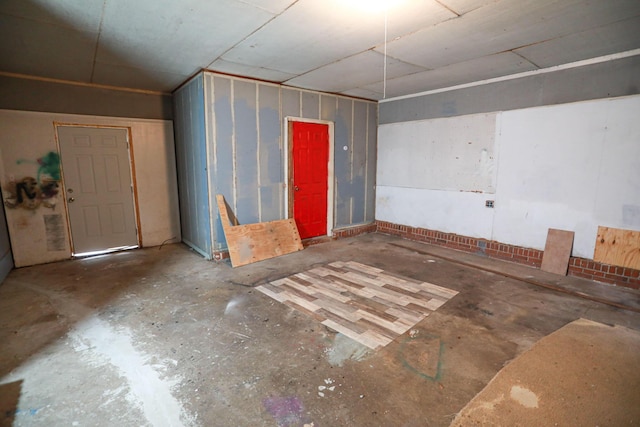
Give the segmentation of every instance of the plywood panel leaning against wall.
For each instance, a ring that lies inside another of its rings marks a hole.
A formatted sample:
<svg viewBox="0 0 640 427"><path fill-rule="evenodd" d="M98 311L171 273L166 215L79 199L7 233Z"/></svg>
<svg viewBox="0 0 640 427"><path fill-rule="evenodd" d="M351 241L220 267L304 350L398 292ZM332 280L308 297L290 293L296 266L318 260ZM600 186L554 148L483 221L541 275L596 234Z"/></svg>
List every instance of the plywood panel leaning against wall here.
<svg viewBox="0 0 640 427"><path fill-rule="evenodd" d="M573 245L573 242L575 233L572 231L553 229L549 228L541 266L541 270L561 275L566 275Z"/></svg>
<svg viewBox="0 0 640 427"><path fill-rule="evenodd" d="M229 250L232 266L236 267L302 250L303 248L297 227L293 219L288 219L244 225L238 225L237 219L230 212L223 195L216 195L217 202L221 221Z"/></svg>
<svg viewBox="0 0 640 427"><path fill-rule="evenodd" d="M594 254L595 261L612 265L640 270L640 231L635 231L599 226Z"/></svg>

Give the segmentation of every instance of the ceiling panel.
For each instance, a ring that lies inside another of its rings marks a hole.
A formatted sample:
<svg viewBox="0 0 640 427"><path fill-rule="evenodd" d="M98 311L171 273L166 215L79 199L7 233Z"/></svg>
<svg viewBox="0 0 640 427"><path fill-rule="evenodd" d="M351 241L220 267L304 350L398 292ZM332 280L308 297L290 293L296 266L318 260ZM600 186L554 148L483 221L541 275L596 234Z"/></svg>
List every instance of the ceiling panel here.
<svg viewBox="0 0 640 427"><path fill-rule="evenodd" d="M41 22L36 25L31 25L31 21L21 18L0 14L0 40L11 41L0 43L0 70L16 73L79 81L90 81L97 34L86 33L78 35L72 28Z"/></svg>
<svg viewBox="0 0 640 427"><path fill-rule="evenodd" d="M397 0L385 3L387 11L374 7L379 2L360 0L0 0L0 71L90 83L98 83L170 92L201 68L312 89L374 99L383 97L383 54L385 47L385 20L387 48L387 97L412 93L515 73L539 67L547 67L640 48L640 0Z"/></svg>
<svg viewBox="0 0 640 427"><path fill-rule="evenodd" d="M378 92L377 91L365 88L355 88L340 92L345 95L361 98L373 100L378 100L383 99L383 95L382 91Z"/></svg>
<svg viewBox="0 0 640 427"><path fill-rule="evenodd" d="M614 53L622 52L640 47L640 17L635 17L620 22L554 39L515 50L515 52L521 55L540 67L548 67L582 60Z"/></svg>
<svg viewBox="0 0 640 427"><path fill-rule="evenodd" d="M503 0L475 10L463 16L417 32L388 43L387 51L390 56L429 68L435 68L483 56L490 55L601 26L640 14L640 0L614 0L600 1L578 0L543 0L529 1L523 4L523 0Z"/></svg>
<svg viewBox="0 0 640 427"><path fill-rule="evenodd" d="M400 78L387 80L387 97L395 97L445 87L449 87L461 84L517 73L534 70L536 67L516 54L508 52L475 59L437 69L414 74ZM381 84L366 86L368 89L380 91Z"/></svg>
<svg viewBox="0 0 640 427"><path fill-rule="evenodd" d="M273 70L262 67L255 67L242 64L238 64L220 59L218 59L208 66L207 68L220 72L225 73L243 76L251 76L254 78L274 82L282 82L294 77L295 75L277 70Z"/></svg>
<svg viewBox="0 0 640 427"><path fill-rule="evenodd" d="M378 13L355 12L336 1L322 2L315 0L301 0L289 9L225 54L222 59L237 63L275 69L294 74L305 73L321 66L369 49L374 46L384 43L384 14ZM431 25L456 16L454 14L434 1L410 1L401 8L390 10L388 20L388 35L390 39L398 35L415 30L423 25ZM334 3L336 7L327 7Z"/></svg>
<svg viewBox="0 0 640 427"><path fill-rule="evenodd" d="M97 33L99 28L103 4L104 0L0 0L0 14L5 14L17 17L21 17L39 23L44 23L71 28L81 32L87 31Z"/></svg>
<svg viewBox="0 0 640 427"><path fill-rule="evenodd" d="M462 15L471 11L479 8L488 4L495 3L500 0L442 0L439 2L459 15Z"/></svg>
<svg viewBox="0 0 640 427"><path fill-rule="evenodd" d="M191 74L200 68L204 68L231 46L272 18L273 14L240 1L220 0L214 2L193 0L185 1L162 0L147 1L106 0L106 4L97 60L103 63L140 68L158 68L166 72L181 74Z"/></svg>
<svg viewBox="0 0 640 427"><path fill-rule="evenodd" d="M291 85L326 90L332 92L339 92L370 83L382 81L384 74L384 65L385 59L384 55L370 50L319 68L308 73L292 79L286 83ZM402 62L391 58L387 58L387 78L393 78L424 71L424 68Z"/></svg>
<svg viewBox="0 0 640 427"><path fill-rule="evenodd" d="M244 0L243 2L265 10L273 14L279 14L285 10L298 0L270 0L266 1L262 0Z"/></svg>

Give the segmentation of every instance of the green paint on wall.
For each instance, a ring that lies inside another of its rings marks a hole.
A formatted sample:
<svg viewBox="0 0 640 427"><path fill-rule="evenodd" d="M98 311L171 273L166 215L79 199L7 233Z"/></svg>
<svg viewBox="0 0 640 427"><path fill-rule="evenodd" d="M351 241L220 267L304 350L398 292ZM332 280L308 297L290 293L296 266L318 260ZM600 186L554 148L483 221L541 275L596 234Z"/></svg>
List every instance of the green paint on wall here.
<svg viewBox="0 0 640 427"><path fill-rule="evenodd" d="M58 153L52 151L48 153L44 156L38 159L39 167L37 175L39 183L43 175L49 176L52 180L56 181L60 181L61 178L60 173L60 157Z"/></svg>

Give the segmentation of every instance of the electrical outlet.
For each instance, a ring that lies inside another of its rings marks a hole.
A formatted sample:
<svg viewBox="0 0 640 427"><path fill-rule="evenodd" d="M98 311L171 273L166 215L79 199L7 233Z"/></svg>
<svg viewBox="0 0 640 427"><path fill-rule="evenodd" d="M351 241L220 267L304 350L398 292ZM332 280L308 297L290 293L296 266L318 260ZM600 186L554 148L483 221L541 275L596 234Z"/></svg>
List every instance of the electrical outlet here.
<svg viewBox="0 0 640 427"><path fill-rule="evenodd" d="M485 205L488 208L494 208L494 201L492 200L486 200Z"/></svg>

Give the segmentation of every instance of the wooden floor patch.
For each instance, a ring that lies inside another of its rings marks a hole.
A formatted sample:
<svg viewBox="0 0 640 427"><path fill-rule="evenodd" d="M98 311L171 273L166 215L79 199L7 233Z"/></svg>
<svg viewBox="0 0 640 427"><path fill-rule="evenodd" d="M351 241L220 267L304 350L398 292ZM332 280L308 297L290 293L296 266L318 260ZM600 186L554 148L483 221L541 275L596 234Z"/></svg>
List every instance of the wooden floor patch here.
<svg viewBox="0 0 640 427"><path fill-rule="evenodd" d="M372 349L380 349L407 331L459 292L432 284L407 278L355 262L336 262L263 285L255 288L270 297L310 316L327 326L351 338Z"/></svg>

